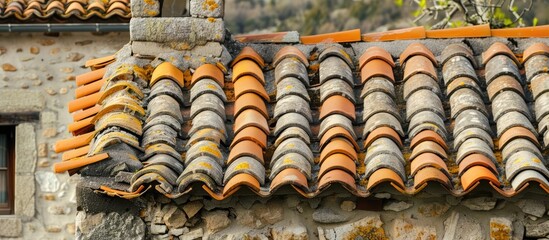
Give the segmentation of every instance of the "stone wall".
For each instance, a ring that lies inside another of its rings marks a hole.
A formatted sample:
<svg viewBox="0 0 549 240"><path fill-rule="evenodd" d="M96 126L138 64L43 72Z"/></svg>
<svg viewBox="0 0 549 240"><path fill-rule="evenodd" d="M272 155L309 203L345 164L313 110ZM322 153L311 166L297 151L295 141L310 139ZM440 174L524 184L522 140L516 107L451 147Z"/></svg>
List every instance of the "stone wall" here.
<svg viewBox="0 0 549 240"><path fill-rule="evenodd" d="M547 213L548 201L544 201L542 195L529 194L529 196L510 200L485 194L475 194L466 198L457 198L452 196L440 197L425 194L412 197L405 197L399 194L381 193L367 199L357 198L349 194L341 193L313 199L307 199L296 195L278 196L263 199L252 196L234 196L223 201L212 200L196 196L186 197L173 201L160 195L147 194L139 200L142 207L137 213L125 212L79 212L77 219L77 235L84 239L94 239L98 238L121 239L130 236L135 239L379 239L542 239L549 235L549 217ZM114 225L118 226L116 231L104 231ZM119 236L120 231L127 235Z"/></svg>
<svg viewBox="0 0 549 240"><path fill-rule="evenodd" d="M0 238L9 237L28 239L73 239L75 231L76 204L75 188L78 176L70 177L67 173L53 174L52 164L61 160L61 155L55 154L52 148L56 140L70 137L65 127L73 121L67 110L67 103L74 98L75 76L90 71L83 67L86 60L113 54L129 41L129 33L111 33L103 35L96 35L88 33L64 33L58 36L48 36L43 34L19 33L2 33L0 37L0 119L15 119L19 124L16 130L16 184L15 215L9 216L0 215ZM14 117L18 114L25 115L20 118Z"/></svg>

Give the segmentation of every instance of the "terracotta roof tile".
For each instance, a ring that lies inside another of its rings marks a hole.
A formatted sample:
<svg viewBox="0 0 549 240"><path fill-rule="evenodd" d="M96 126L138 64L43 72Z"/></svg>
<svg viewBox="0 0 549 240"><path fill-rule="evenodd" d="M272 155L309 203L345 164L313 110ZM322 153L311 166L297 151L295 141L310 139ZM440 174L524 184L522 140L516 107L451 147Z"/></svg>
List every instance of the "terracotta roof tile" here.
<svg viewBox="0 0 549 240"><path fill-rule="evenodd" d="M0 4L0 22L7 23L17 23L21 22L28 23L38 23L47 21L56 22L62 21L66 22L91 21L96 22L129 22L131 15L130 5L129 1L110 0L104 1L99 0L85 1L68 1L54 0L48 1L31 0L27 1L2 1Z"/></svg>
<svg viewBox="0 0 549 240"><path fill-rule="evenodd" d="M485 184L507 198L523 191L529 182L549 191L549 171L545 165L545 147L549 141L549 85L545 84L548 74L541 59L547 57L546 48L538 44L528 50L522 66L515 59L515 54L502 42L484 50L485 65L476 65L481 49L476 54L464 44L452 44L432 52L426 45L416 42L400 52L379 43L378 49L352 45L318 45L320 50L308 56L299 50L312 47L262 45L270 54L279 51L272 62L269 54L246 47L235 59L233 67L224 73L217 64L204 64L195 70L190 85L180 84L179 73L188 71L167 63L146 71L130 64L120 64L108 58L90 63L92 72L79 77L76 99L68 105L76 121L67 127L77 136L57 142L55 150L64 153L58 171L78 172L84 176L109 176L113 166L125 166L121 171L134 173L131 183L124 189L107 186L103 191L108 195L128 198L137 197L145 191L157 191L171 198L202 191L218 201L246 190L264 198L285 189L310 198L329 188L334 191L348 191L358 196L367 197L377 192L393 189L407 195L440 188L456 196L463 196ZM392 74L377 74L372 62L382 63ZM399 54L401 59L393 66L390 60ZM106 153L109 160L95 163L92 159L103 159Z"/></svg>

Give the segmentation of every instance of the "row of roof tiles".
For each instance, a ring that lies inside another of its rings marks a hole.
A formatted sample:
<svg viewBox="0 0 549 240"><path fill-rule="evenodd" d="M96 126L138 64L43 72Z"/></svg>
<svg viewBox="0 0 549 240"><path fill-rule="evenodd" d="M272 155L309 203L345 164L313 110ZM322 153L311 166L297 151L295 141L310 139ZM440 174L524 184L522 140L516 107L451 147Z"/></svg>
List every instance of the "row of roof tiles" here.
<svg viewBox="0 0 549 240"><path fill-rule="evenodd" d="M304 44L335 43L360 42L360 41L371 42L377 42L401 40L435 39L452 38L470 38L491 37L514 38L544 38L549 37L549 25L517 28L491 29L488 23L484 25L478 25L446 29L430 30L426 30L423 26L379 32L367 33L362 33L360 29L349 30L338 32L306 36L301 36L296 32L284 32L261 34L244 34L234 36L235 40L245 43L287 43L298 42Z"/></svg>
<svg viewBox="0 0 549 240"><path fill-rule="evenodd" d="M129 189L101 188L108 194L131 198L152 187L169 197L175 198L194 189L202 189L216 199L223 199L243 188L262 196L273 194L279 187L290 186L305 197L312 197L333 184L339 184L356 195L367 196L378 186L388 184L400 192L413 194L435 183L455 195L465 194L484 182L503 195L512 196L534 183L549 192L549 175L542 152L548 142L547 120L549 111L545 102L549 95L547 83L549 48L543 44L534 44L524 52L521 62L505 44L495 43L482 54L482 63L478 63L469 48L461 43L446 46L438 62L430 50L418 43L413 43L400 54L398 67L389 53L378 47L369 48L360 56L358 67L353 64L353 58L337 45L324 49L315 61L318 69L309 63L309 58L294 46L283 47L269 64L250 47L244 48L231 64L231 81L225 82L226 74L216 65L206 64L196 69L187 86L181 70L166 62L151 70L121 64L107 77L104 66L113 61L112 57L89 63L95 70L77 78L77 98L68 104L76 122L68 128L76 137L56 143L56 151L63 152L63 162L56 165L56 171L79 171L84 175L112 176L121 171L133 173ZM531 93L534 101L534 115L530 110L527 101ZM319 85L311 85L311 77L317 77ZM394 73L399 66L402 71L397 80ZM526 79L520 72L523 63ZM357 82L354 73L360 74Z"/></svg>
<svg viewBox="0 0 549 240"><path fill-rule="evenodd" d="M129 5L129 0L110 0L106 1L100 0L18 0L0 0L0 19L6 19L15 18L19 20L28 20L33 18L44 19L55 18L64 19L73 17L83 20L89 19L93 17L97 17L105 19L113 17L130 18L131 16L131 11Z"/></svg>

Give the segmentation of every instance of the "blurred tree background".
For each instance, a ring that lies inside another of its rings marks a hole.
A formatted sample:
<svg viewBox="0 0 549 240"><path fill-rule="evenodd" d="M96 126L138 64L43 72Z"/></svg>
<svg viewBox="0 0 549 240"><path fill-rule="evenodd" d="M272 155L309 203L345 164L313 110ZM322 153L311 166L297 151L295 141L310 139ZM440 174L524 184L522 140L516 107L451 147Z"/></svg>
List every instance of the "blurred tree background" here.
<svg viewBox="0 0 549 240"><path fill-rule="evenodd" d="M471 0L467 1L451 0L226 0L225 15L227 27L233 34L252 33L258 33L295 30L304 35L316 34L360 28L364 32L375 32L421 25L431 28L444 28L461 26L471 24L481 24L483 19L469 9L467 16L459 9L454 11L452 7L464 7L463 2L483 2L482 6L491 9L486 13L481 10L480 15L491 14L490 19L493 27L505 27L541 25L549 23L549 0ZM531 10L523 13L523 10L528 8L530 2L532 2ZM516 20L516 14L522 14L520 20ZM451 11L455 12L450 15Z"/></svg>

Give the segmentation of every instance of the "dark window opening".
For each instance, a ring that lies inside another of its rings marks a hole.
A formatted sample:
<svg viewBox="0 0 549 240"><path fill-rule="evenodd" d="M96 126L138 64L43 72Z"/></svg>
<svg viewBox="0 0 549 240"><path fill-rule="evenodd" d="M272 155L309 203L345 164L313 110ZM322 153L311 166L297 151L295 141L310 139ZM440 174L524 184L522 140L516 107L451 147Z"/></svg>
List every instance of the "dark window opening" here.
<svg viewBox="0 0 549 240"><path fill-rule="evenodd" d="M14 191L15 169L15 126L0 126L0 215L6 215L13 214L14 204Z"/></svg>
<svg viewBox="0 0 549 240"><path fill-rule="evenodd" d="M189 9L190 8L189 3L191 1L185 0L162 0L161 3L161 17L185 17L190 16Z"/></svg>

